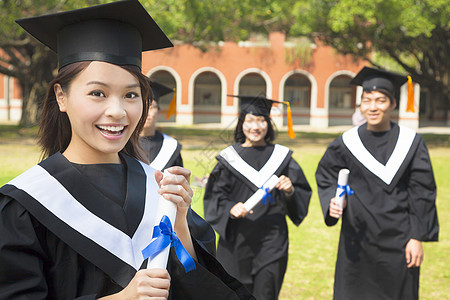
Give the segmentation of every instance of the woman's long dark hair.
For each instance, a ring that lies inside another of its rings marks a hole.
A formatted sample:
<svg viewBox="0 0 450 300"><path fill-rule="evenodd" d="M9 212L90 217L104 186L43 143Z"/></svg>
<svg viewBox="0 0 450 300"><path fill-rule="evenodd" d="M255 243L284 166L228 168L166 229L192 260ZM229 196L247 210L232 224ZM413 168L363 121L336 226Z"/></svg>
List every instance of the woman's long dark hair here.
<svg viewBox="0 0 450 300"><path fill-rule="evenodd" d="M243 131L243 124L245 120L245 117L247 113L240 113L237 125L235 129L234 135L234 139L236 143L244 143L246 139L246 137ZM264 116L264 118L268 125L268 129L265 137L264 138L265 142L268 144L272 143L275 139L276 136L275 127L271 120L269 116Z"/></svg>
<svg viewBox="0 0 450 300"><path fill-rule="evenodd" d="M70 85L72 81L77 75L88 67L91 61L73 63L61 68L57 76L49 85L46 97L43 102L43 106L38 134L40 144L42 148L41 153L41 160L46 158L57 152L64 152L70 143L71 137L71 125L68 117L66 113L60 111L54 90L54 84L59 83L64 91L68 91ZM144 125L147 116L149 104L151 97L151 92L147 77L141 73L141 70L136 66L126 65L121 67L137 77L141 87L143 106L142 114L135 130L121 152L143 161L148 162L138 141L140 132Z"/></svg>

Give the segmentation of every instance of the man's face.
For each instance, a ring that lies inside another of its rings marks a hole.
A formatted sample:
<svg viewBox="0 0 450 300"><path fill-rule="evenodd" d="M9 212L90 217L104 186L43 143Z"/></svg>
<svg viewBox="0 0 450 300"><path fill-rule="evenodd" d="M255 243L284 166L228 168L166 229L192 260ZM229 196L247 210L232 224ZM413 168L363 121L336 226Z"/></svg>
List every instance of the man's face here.
<svg viewBox="0 0 450 300"><path fill-rule="evenodd" d="M389 130L390 126L391 112L396 106L396 101L391 102L388 96L380 92L376 91L370 92L363 92L361 100L360 111L367 121L367 129L373 131L385 131Z"/></svg>

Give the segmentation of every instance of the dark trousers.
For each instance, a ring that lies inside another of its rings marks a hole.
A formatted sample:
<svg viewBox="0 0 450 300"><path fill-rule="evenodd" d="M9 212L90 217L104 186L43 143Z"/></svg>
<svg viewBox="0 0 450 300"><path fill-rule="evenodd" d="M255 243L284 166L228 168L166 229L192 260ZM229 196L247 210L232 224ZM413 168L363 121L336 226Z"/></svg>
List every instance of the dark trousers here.
<svg viewBox="0 0 450 300"><path fill-rule="evenodd" d="M284 257L267 265L260 269L253 277L253 283L244 285L250 290L257 300L277 300L280 291L282 286L283 281L287 266L287 257Z"/></svg>

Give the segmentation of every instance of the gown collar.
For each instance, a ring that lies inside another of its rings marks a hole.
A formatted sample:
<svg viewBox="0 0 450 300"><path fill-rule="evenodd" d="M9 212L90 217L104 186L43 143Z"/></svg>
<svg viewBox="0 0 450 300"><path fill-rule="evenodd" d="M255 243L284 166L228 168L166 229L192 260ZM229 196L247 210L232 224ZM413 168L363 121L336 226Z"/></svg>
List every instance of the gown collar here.
<svg viewBox="0 0 450 300"><path fill-rule="evenodd" d="M392 183L394 178L398 173L406 159L408 154L412 148L417 133L413 130L404 126L399 126L399 132L395 147L386 164L384 165L377 160L365 147L358 133L358 127L354 127L346 132L342 135L342 141L345 146L362 165L373 174L380 179L388 186Z"/></svg>
<svg viewBox="0 0 450 300"><path fill-rule="evenodd" d="M162 134L162 144L161 148L159 152L151 163L150 166L158 170L163 170L177 149L178 145L178 142L173 138L165 134Z"/></svg>
<svg viewBox="0 0 450 300"><path fill-rule="evenodd" d="M59 152L18 176L7 184L6 194L20 202L36 219L77 252L106 273L115 281L122 286L126 286L144 261L141 251L149 244L155 222L157 201L159 197L157 192L158 186L154 178L154 170L147 165L123 154L124 161L127 165L127 195L123 207L105 197Z"/></svg>
<svg viewBox="0 0 450 300"><path fill-rule="evenodd" d="M233 146L230 146L220 152L217 159L225 164L234 174L238 174L243 177L253 185L253 189L262 187L269 179L272 175L280 171L282 165L286 162L286 158L290 157L291 151L286 147L275 143L272 154L263 166L259 171L248 164L239 154Z"/></svg>

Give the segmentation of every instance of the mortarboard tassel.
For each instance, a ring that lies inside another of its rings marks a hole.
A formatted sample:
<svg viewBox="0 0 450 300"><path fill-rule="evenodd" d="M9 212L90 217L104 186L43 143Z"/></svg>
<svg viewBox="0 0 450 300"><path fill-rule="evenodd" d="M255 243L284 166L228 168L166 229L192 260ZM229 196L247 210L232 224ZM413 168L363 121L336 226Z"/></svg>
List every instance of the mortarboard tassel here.
<svg viewBox="0 0 450 300"><path fill-rule="evenodd" d="M167 113L165 117L166 120L170 118L172 115L176 115L176 93L174 89L174 94L172 99L169 105L169 107Z"/></svg>
<svg viewBox="0 0 450 300"><path fill-rule="evenodd" d="M287 115L288 121L287 119L288 129L288 134L289 138L294 139L295 137L295 133L293 129L293 123L291 110L290 103L287 101L283 101L284 104L287 105Z"/></svg>
<svg viewBox="0 0 450 300"><path fill-rule="evenodd" d="M408 96L407 101L406 112L415 112L414 101L414 92L412 80L411 76L408 76Z"/></svg>

